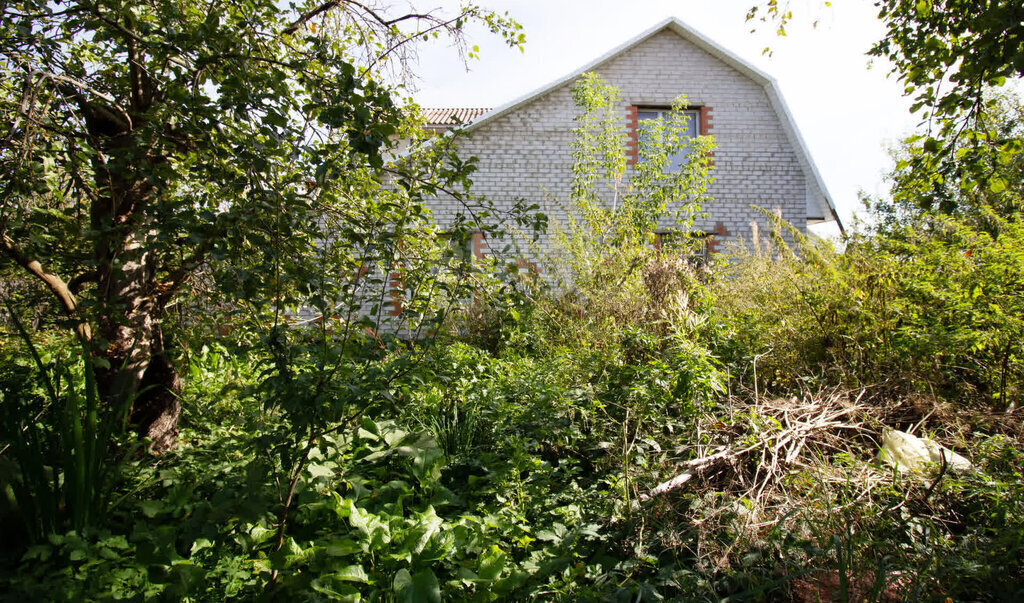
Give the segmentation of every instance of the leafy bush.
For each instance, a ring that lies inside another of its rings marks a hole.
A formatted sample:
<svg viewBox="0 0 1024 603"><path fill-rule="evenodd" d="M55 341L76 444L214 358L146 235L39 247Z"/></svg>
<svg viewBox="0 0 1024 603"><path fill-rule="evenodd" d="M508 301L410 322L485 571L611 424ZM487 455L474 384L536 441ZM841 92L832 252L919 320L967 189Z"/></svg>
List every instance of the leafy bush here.
<svg viewBox="0 0 1024 603"><path fill-rule="evenodd" d="M809 378L851 386L883 384L898 395L926 394L965 404L975 403L1013 409L1022 384L1021 343L1024 332L1024 312L1017 282L1024 269L1021 222L981 209L987 224L998 224L998 236L975 227L967 220L927 213L913 222L873 236L852 237L842 255L803 239L798 254L790 252L779 237L757 251L738 250L711 289L719 302L715 318L720 331L715 349L731 364L735 374L753 386L753 370L758 370L758 386L781 392L797 389Z"/></svg>

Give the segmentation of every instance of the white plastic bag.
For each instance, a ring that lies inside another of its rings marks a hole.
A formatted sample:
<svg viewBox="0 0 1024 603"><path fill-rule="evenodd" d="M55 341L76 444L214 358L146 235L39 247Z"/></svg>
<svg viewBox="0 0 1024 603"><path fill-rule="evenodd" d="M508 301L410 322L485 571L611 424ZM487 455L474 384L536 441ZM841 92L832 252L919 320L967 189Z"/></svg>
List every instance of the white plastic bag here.
<svg viewBox="0 0 1024 603"><path fill-rule="evenodd" d="M884 426L880 454L882 461L902 471L927 472L938 472L943 464L943 456L949 469L960 471L973 471L974 467L968 459L954 452L927 438L919 438L911 434Z"/></svg>

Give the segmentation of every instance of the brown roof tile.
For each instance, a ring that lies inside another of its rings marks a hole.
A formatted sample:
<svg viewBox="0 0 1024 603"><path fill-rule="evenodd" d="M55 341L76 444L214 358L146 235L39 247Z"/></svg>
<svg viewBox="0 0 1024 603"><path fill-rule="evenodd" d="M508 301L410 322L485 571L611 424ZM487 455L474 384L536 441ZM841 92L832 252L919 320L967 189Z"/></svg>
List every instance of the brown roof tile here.
<svg viewBox="0 0 1024 603"><path fill-rule="evenodd" d="M420 110L425 120L426 127L443 127L459 125L468 123L490 111L490 108L424 108Z"/></svg>

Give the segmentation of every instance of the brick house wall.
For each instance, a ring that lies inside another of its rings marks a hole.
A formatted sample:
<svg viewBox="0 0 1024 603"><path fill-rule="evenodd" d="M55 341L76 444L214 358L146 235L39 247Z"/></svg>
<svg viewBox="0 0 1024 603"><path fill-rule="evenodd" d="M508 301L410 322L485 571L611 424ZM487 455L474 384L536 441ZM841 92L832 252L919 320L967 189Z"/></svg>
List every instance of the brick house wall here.
<svg viewBox="0 0 1024 603"><path fill-rule="evenodd" d="M713 251L738 238L751 239L753 221L766 233L765 217L749 207L754 204L780 214L803 232L819 207L832 209L792 125L787 131L785 110L771 95L764 82L757 82L732 64L679 33L674 20L621 51L588 68L621 91L623 122L635 129L637 107L667 107L681 94L687 95L687 105L700 111L700 133L714 135L717 144L712 175L716 178L709 191L714 200L704 209L709 216L698 221L695 227L713 235L708 248ZM478 157L478 171L472 176L474 193L483 195L499 206L509 206L521 197L540 205L553 224L564 222L571 183L571 132L577 110L569 94L576 78L572 78L528 100L513 103L514 108L470 126L471 138L460 143L461 155ZM440 198L432 206L435 218L443 225L462 209L454 203ZM541 250L551 251L551 235L539 242Z"/></svg>

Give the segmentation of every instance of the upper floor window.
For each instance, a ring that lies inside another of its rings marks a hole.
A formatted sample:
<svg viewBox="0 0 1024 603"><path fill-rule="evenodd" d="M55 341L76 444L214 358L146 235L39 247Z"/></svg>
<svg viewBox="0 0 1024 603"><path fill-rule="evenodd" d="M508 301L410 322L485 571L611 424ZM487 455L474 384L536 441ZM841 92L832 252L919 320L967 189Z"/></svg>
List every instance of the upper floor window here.
<svg viewBox="0 0 1024 603"><path fill-rule="evenodd" d="M701 115L700 109L690 109L675 111L665 108L638 108L636 112L637 126L637 143L640 157L644 156L645 152L654 152L662 148L669 155L665 167L665 171L678 171L686 162L691 151L691 146L688 141L698 136L701 131L700 119Z"/></svg>

